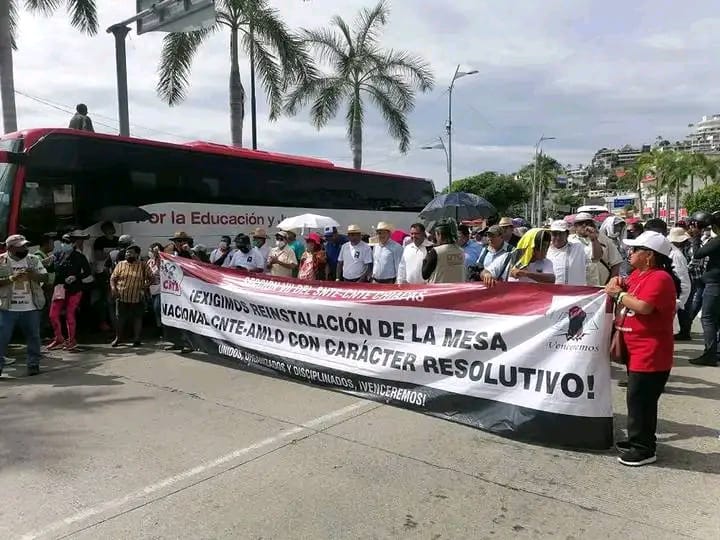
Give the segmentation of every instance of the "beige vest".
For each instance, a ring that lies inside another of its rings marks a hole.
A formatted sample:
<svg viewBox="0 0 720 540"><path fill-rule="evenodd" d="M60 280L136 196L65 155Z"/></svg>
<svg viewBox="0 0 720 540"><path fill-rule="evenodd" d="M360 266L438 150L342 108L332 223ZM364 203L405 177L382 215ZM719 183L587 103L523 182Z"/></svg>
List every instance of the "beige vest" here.
<svg viewBox="0 0 720 540"><path fill-rule="evenodd" d="M464 250L455 244L443 244L434 248L437 258L437 265L435 269L428 280L428 283L458 283L465 282L466 278L465 274L464 255Z"/></svg>

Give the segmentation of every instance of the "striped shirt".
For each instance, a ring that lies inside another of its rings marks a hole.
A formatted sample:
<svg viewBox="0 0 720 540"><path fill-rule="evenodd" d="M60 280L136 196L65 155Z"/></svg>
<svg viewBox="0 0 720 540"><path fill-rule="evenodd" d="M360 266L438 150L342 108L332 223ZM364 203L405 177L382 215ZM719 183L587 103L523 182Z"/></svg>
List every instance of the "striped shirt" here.
<svg viewBox="0 0 720 540"><path fill-rule="evenodd" d="M138 303L142 301L143 293L146 288L150 285L152 278L151 272L146 263L140 261L134 262L122 261L117 264L111 276L111 283L117 290L119 301L125 303Z"/></svg>

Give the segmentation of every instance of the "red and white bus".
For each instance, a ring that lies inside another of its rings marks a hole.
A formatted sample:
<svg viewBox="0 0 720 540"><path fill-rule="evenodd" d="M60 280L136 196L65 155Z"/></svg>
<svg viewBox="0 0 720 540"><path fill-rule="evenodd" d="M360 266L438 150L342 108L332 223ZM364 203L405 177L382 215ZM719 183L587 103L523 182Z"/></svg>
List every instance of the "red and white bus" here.
<svg viewBox="0 0 720 540"><path fill-rule="evenodd" d="M0 239L17 232L35 240L44 233L75 227L85 230L94 237L99 235L98 211L109 206L134 206L142 208L151 214L151 221L117 225L118 233L130 233L143 248L155 241L166 242L175 231L182 230L194 236L196 242L212 246L225 234L232 236L261 227L272 232L283 218L304 213L314 213L332 217L343 226L358 224L370 234L377 221L388 221L405 230L435 194L432 182L428 180L338 167L326 160L244 149L206 142L176 144L65 129L39 128L5 135L0 141Z"/></svg>

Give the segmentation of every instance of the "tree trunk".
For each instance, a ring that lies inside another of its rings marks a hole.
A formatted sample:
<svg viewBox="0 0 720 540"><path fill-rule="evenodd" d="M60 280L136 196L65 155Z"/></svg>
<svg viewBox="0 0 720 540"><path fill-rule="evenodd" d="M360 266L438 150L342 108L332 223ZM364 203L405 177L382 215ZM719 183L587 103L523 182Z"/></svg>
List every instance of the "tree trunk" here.
<svg viewBox="0 0 720 540"><path fill-rule="evenodd" d="M642 220L644 208L642 194L642 180L638 180L637 189L638 196L639 216L640 220Z"/></svg>
<svg viewBox="0 0 720 540"><path fill-rule="evenodd" d="M11 44L10 23L9 13L10 13L10 0L0 0L0 95L2 100L4 133L8 133L17 131L17 120L15 98L13 64L13 56Z"/></svg>
<svg viewBox="0 0 720 540"><path fill-rule="evenodd" d="M362 169L362 126L362 120L360 112L360 102L359 89L355 94L355 99L353 105L353 122L351 134L351 145L353 157L353 167L356 169Z"/></svg>
<svg viewBox="0 0 720 540"><path fill-rule="evenodd" d="M231 66L229 86L229 95L231 134L232 146L243 147L243 127L244 117L245 91L240 78L239 61L239 46L238 41L239 33L237 28L231 28Z"/></svg>
<svg viewBox="0 0 720 540"><path fill-rule="evenodd" d="M676 186L675 193L674 207L675 213L674 224L676 227L679 220L679 214L680 192L680 186L679 182Z"/></svg>

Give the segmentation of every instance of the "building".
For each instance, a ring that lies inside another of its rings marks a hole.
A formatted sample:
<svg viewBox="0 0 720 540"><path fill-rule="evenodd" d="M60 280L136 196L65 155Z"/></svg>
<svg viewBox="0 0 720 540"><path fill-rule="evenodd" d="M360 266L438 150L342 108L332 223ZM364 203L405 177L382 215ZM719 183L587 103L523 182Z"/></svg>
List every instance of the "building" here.
<svg viewBox="0 0 720 540"><path fill-rule="evenodd" d="M582 188L586 185L589 176L588 167L580 164L576 166L569 164L565 167L567 182L567 189L575 189Z"/></svg>
<svg viewBox="0 0 720 540"><path fill-rule="evenodd" d="M688 127L695 127L695 131L688 136L688 140L690 144L690 151L705 154L720 154L720 114L715 114L711 116L703 116L701 120L695 124L689 124Z"/></svg>

